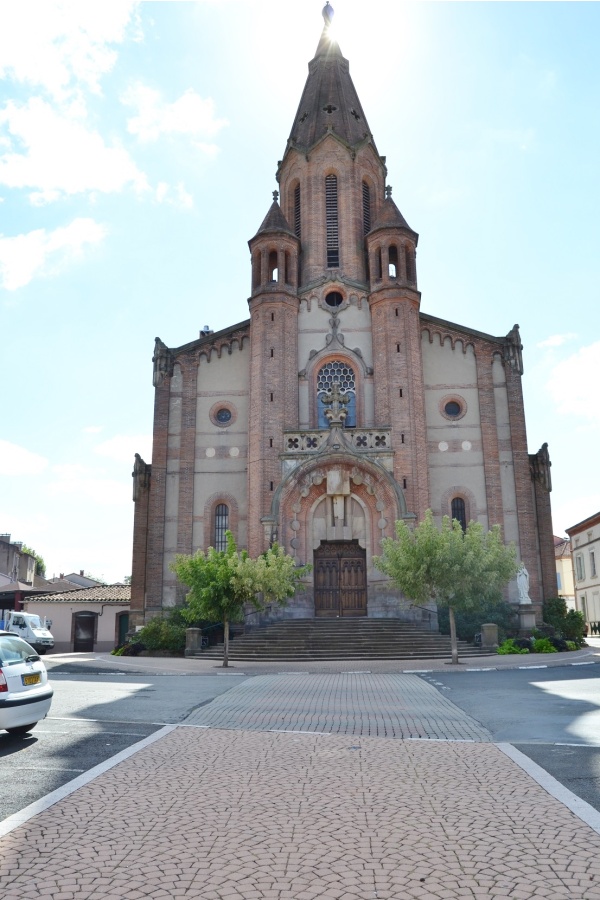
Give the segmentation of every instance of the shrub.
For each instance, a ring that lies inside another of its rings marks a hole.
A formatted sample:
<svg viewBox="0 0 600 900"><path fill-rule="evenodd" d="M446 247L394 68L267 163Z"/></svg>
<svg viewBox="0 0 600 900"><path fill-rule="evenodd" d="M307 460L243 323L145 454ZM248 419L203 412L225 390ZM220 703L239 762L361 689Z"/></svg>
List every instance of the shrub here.
<svg viewBox="0 0 600 900"><path fill-rule="evenodd" d="M483 603L475 610L461 611L455 609L455 619L458 639L472 642L476 633L480 632L482 623L493 623L498 625L499 635L499 640L503 641L509 633L518 631L517 614L513 606L503 600L496 602ZM440 607L438 611L438 620L440 632L444 634L449 634L449 621L448 608Z"/></svg>
<svg viewBox="0 0 600 900"><path fill-rule="evenodd" d="M567 641L562 638L555 637L549 639L551 643L554 647L557 652L564 652L568 651Z"/></svg>
<svg viewBox="0 0 600 900"><path fill-rule="evenodd" d="M578 649L579 649L577 643L574 641L568 640L566 642L568 651L574 651Z"/></svg>
<svg viewBox="0 0 600 900"><path fill-rule="evenodd" d="M510 638L504 641L497 649L497 653L501 655L518 654L526 654L530 651L527 648L520 646L514 639Z"/></svg>
<svg viewBox="0 0 600 900"><path fill-rule="evenodd" d="M535 639L533 643L532 652L537 653L553 653L557 652L550 639L545 637Z"/></svg>
<svg viewBox="0 0 600 900"><path fill-rule="evenodd" d="M531 638L514 638L514 642L516 646L529 652L530 652L532 644Z"/></svg>
<svg viewBox="0 0 600 900"><path fill-rule="evenodd" d="M544 622L553 627L557 633L562 634L563 628L563 623L567 614L567 608L565 599L561 597L554 597L544 601L543 606L543 618Z"/></svg>
<svg viewBox="0 0 600 900"><path fill-rule="evenodd" d="M163 650L173 653L183 653L185 649L186 633L186 626L175 621L168 614L164 616L158 616L150 620L140 631L135 633L135 643L142 642L149 652Z"/></svg>
<svg viewBox="0 0 600 900"><path fill-rule="evenodd" d="M585 631L586 626L583 613L575 610L569 610L566 615L562 629L563 636L566 640L575 642L579 647L584 643Z"/></svg>

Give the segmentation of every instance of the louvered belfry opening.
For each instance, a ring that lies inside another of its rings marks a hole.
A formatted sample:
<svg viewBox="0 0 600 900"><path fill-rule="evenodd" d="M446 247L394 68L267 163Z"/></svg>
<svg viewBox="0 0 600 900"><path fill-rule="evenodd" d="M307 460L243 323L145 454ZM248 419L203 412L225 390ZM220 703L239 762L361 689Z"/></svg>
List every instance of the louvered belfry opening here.
<svg viewBox="0 0 600 900"><path fill-rule="evenodd" d="M363 230L365 236L371 229L371 201L369 184L363 181L362 186L363 212Z"/></svg>
<svg viewBox="0 0 600 900"><path fill-rule="evenodd" d="M294 232L297 238L301 239L301 217L300 194L300 185L296 185L294 192Z"/></svg>
<svg viewBox="0 0 600 900"><path fill-rule="evenodd" d="M338 209L337 178L335 175L328 175L325 180L326 184L326 222L327 244L327 268L333 268L339 267L339 242Z"/></svg>

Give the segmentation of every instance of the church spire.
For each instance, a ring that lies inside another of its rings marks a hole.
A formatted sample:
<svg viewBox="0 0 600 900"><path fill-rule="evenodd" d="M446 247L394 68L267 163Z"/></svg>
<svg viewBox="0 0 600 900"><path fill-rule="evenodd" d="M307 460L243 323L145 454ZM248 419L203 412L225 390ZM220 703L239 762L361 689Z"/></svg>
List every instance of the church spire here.
<svg viewBox="0 0 600 900"><path fill-rule="evenodd" d="M331 132L348 145L354 147L372 136L349 71L349 63L343 56L337 42L331 34L331 24L334 12L328 1L322 12L325 24L314 58L309 64L309 73L287 145L308 150L326 133Z"/></svg>

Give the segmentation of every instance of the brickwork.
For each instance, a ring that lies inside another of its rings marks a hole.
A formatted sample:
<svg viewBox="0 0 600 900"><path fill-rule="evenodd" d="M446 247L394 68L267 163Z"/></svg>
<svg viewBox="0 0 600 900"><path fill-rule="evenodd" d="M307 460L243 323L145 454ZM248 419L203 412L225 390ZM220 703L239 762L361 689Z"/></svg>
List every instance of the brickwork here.
<svg viewBox="0 0 600 900"><path fill-rule="evenodd" d="M547 490L538 480L534 480L533 485L536 509L537 529L539 535L542 589L542 601L556 596L557 592L556 566L554 552L554 537L553 533L550 494Z"/></svg>
<svg viewBox="0 0 600 900"><path fill-rule="evenodd" d="M251 300L252 332L250 371L249 430L248 469L248 548L251 555L258 555L269 546L261 519L269 514L275 491L281 480L281 435L284 429L298 426L297 298L293 294L279 292L275 294L257 294Z"/></svg>
<svg viewBox="0 0 600 900"><path fill-rule="evenodd" d="M154 613L162 608L163 561L164 549L166 481L167 467L170 377L166 377L155 389L152 470L152 485L149 502L148 517L148 548L146 574L146 613Z"/></svg>
<svg viewBox="0 0 600 900"><path fill-rule="evenodd" d="M498 524L504 531L504 521L498 440L498 428L492 371L493 352L496 348L477 339L475 343L475 352L477 368L481 436L485 477L487 514L489 527Z"/></svg>
<svg viewBox="0 0 600 900"><path fill-rule="evenodd" d="M509 412L517 505L520 556L529 574L529 591L537 621L542 622L542 611L543 593L541 580L539 548L534 495L531 478L528 452L521 378L520 374L511 364L505 366L509 404Z"/></svg>
<svg viewBox="0 0 600 900"><path fill-rule="evenodd" d="M389 424L392 429L392 442L395 454L394 477L404 491L409 509L421 520L430 504L426 424L420 326L418 308L420 297L416 291L389 285L370 295L374 354L375 422Z"/></svg>
<svg viewBox="0 0 600 900"><path fill-rule="evenodd" d="M325 176L335 174L337 178L340 256L339 272L344 279L363 284L367 282L366 257L364 242L362 183L367 180L371 187L371 218L375 217L383 199L384 187L384 170L371 142L359 148L350 148L333 135L328 135L311 151L308 161L305 153L293 150L287 154L279 173L283 207L287 212L288 221L293 221L294 195L295 186L299 183L301 195L302 255L300 288L321 278L327 267L326 252Z"/></svg>
<svg viewBox="0 0 600 900"><path fill-rule="evenodd" d="M177 538L177 552L183 554L191 554L193 550L193 523L194 477L196 450L196 420L198 361L192 356L185 356L180 358L182 373L182 403L180 449L178 521Z"/></svg>
<svg viewBox="0 0 600 900"><path fill-rule="evenodd" d="M132 558L132 572L130 610L130 628L144 624L146 583L149 502L150 494L150 466L147 466L147 476L143 483L134 487L134 524Z"/></svg>

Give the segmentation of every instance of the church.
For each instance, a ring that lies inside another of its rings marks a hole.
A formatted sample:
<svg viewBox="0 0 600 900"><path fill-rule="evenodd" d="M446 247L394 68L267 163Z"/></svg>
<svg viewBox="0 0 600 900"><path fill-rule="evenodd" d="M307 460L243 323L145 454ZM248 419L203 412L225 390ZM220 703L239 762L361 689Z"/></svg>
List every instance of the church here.
<svg viewBox="0 0 600 900"><path fill-rule="evenodd" d="M372 565L384 537L393 537L396 519L418 524L430 507L438 520L449 514L464 526L473 519L487 528L499 523L506 543L514 542L523 570L507 590L525 629L541 621L542 600L557 594L550 502L550 462L546 443L536 454L528 453L522 386L522 345L517 324L499 337L422 312L417 273L417 234L404 218L388 185L385 158L379 154L341 49L328 33L333 11L328 2L323 11L325 23L277 173L278 190L256 234L249 241L249 319L217 332L206 329L194 340L173 349L157 338L153 355L154 415L152 464L136 456L133 475L135 504L130 622L134 627L182 601L187 590L169 569L174 557L211 546L224 550L226 530L255 557L275 542L312 570L286 608L271 611L265 618L384 617L420 623L427 612L414 606Z"/></svg>

